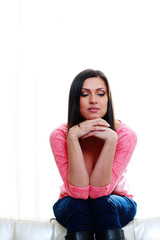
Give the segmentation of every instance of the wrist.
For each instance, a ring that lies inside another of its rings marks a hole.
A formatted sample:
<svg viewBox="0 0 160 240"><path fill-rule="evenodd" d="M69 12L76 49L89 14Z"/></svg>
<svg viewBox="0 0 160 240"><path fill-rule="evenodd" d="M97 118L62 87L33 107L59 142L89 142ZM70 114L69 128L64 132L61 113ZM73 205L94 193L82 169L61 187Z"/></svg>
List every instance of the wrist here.
<svg viewBox="0 0 160 240"><path fill-rule="evenodd" d="M73 132L71 128L68 132L67 137L67 141L73 141L78 140L78 138L74 132Z"/></svg>
<svg viewBox="0 0 160 240"><path fill-rule="evenodd" d="M114 133L109 137L106 139L105 138L105 143L106 143L109 144L107 143L113 144L117 144L118 138L118 136L116 132Z"/></svg>

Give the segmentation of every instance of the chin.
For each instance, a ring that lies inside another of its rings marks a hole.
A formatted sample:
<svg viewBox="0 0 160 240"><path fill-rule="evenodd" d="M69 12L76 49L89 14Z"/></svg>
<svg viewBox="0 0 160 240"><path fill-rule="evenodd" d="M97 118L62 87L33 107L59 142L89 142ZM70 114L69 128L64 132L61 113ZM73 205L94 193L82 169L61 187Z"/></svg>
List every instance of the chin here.
<svg viewBox="0 0 160 240"><path fill-rule="evenodd" d="M85 119L90 120L92 120L100 118L103 118L100 116L89 116Z"/></svg>

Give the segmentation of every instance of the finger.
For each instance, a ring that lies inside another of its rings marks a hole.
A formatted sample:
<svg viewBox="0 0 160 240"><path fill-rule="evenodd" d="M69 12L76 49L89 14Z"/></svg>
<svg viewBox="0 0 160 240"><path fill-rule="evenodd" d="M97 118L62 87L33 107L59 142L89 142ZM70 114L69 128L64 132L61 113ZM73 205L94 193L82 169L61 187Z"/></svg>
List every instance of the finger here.
<svg viewBox="0 0 160 240"><path fill-rule="evenodd" d="M87 134L82 137L81 138L81 139L85 139L91 136L94 136L94 132L91 132Z"/></svg>
<svg viewBox="0 0 160 240"><path fill-rule="evenodd" d="M98 131L104 131L109 127L111 126L104 120L102 119L95 119L93 120L86 120L83 122L79 124L78 123L78 127L81 129L81 133L79 137L81 138L87 134L91 132Z"/></svg>
<svg viewBox="0 0 160 240"><path fill-rule="evenodd" d="M93 126L91 130L91 132L100 131L106 131L108 127L104 126Z"/></svg>
<svg viewBox="0 0 160 240"><path fill-rule="evenodd" d="M98 125L110 127L110 124L106 121L104 119L98 118L100 119L88 120L92 122L89 123L92 123L94 125Z"/></svg>
<svg viewBox="0 0 160 240"><path fill-rule="evenodd" d="M81 129L86 127L89 128L87 129L92 128L92 126L99 126L110 127L110 124L106 121L102 119L94 119L92 120L87 120L79 124L79 126Z"/></svg>
<svg viewBox="0 0 160 240"><path fill-rule="evenodd" d="M82 139L89 138L87 137L93 136L97 136L101 133L107 130L107 128L103 128L103 129L102 131L102 127L101 130L98 130L92 131L86 134L82 137L80 138Z"/></svg>

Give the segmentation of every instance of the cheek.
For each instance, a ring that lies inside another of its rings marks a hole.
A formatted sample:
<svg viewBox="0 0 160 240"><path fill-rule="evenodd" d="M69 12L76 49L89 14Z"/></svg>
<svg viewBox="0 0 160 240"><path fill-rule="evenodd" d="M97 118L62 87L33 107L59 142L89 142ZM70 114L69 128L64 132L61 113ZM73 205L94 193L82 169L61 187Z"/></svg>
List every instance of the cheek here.
<svg viewBox="0 0 160 240"><path fill-rule="evenodd" d="M80 100L79 105L81 115L84 117L85 113L85 112L86 106L85 108L86 105L84 100Z"/></svg>
<svg viewBox="0 0 160 240"><path fill-rule="evenodd" d="M103 108L105 112L106 113L107 113L108 107L108 99L106 99L106 100L102 102Z"/></svg>
<svg viewBox="0 0 160 240"><path fill-rule="evenodd" d="M80 105L80 110L84 108L86 104L85 105L85 100L81 98L80 97L79 107Z"/></svg>
<svg viewBox="0 0 160 240"><path fill-rule="evenodd" d="M102 107L103 106L105 108L107 108L108 104L108 99L103 100L105 99L103 99L100 103Z"/></svg>

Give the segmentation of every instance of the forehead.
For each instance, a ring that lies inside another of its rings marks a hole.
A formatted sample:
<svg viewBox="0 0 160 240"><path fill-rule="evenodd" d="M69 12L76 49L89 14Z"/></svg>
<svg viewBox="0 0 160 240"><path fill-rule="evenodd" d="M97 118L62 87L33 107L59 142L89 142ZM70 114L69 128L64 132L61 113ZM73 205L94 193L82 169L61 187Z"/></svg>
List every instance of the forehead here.
<svg viewBox="0 0 160 240"><path fill-rule="evenodd" d="M92 90L92 89L95 90L93 89L103 88L107 89L105 82L99 77L94 77L90 78L85 79L85 80L82 87L82 88L86 88Z"/></svg>

